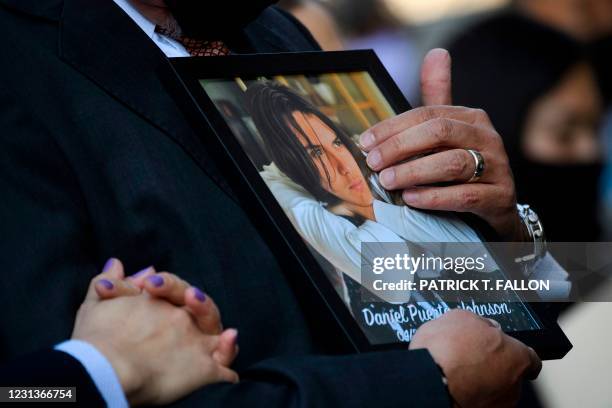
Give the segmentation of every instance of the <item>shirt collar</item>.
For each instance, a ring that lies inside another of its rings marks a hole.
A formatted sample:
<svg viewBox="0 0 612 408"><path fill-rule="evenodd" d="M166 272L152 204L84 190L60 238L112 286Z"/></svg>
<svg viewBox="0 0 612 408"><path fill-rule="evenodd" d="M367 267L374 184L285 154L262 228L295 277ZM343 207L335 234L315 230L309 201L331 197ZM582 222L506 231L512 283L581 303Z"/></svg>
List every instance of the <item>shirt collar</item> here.
<svg viewBox="0 0 612 408"><path fill-rule="evenodd" d="M153 39L155 32L156 25L154 24L140 13L137 9L134 8L128 0L114 0L115 3L137 24L145 33L149 38Z"/></svg>

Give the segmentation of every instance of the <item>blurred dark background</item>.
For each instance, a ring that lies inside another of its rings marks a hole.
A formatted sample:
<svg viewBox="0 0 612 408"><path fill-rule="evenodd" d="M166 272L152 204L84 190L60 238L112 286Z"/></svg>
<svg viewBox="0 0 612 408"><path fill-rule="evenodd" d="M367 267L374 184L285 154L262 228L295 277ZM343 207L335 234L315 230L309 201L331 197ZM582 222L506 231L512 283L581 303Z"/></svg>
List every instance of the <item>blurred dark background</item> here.
<svg viewBox="0 0 612 408"><path fill-rule="evenodd" d="M421 60L428 50L439 47L448 48L453 59L453 97L456 104L485 109L504 140L516 180L519 201L532 205L544 221L549 241L562 242L611 241L612 234L612 0L283 0L279 4L294 15L308 27L325 50L373 48L413 106L419 104L419 80ZM535 384L535 395L529 402L546 407L612 407L609 366L612 361L612 328L607 323L612 310L611 303L584 303L571 308L561 316L560 323L574 344L574 350L562 361L545 363L542 374ZM599 290L612 291L612 285L601 283Z"/></svg>

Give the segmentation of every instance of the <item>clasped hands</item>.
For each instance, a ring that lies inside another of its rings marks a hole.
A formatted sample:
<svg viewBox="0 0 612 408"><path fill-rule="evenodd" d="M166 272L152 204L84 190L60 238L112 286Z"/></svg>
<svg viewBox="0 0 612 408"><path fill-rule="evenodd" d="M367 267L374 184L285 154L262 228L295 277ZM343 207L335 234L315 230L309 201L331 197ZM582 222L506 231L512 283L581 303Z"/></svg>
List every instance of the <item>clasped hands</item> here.
<svg viewBox="0 0 612 408"><path fill-rule="evenodd" d="M237 331L233 329L223 330L219 311L211 298L175 275L165 272L157 273L152 266L126 279L122 263L115 258L107 262L103 272L91 281L86 297L77 314L72 338L88 342L104 355L113 367L130 405L143 404L164 404L175 400L204 385L219 382L238 382L238 375L229 367L238 354Z"/></svg>
<svg viewBox="0 0 612 408"><path fill-rule="evenodd" d="M238 382L238 375L229 368L238 351L236 330L222 330L219 312L211 299L176 276L168 273L158 273L152 268L125 279L123 267L118 260L112 260L103 273L92 280L87 296L77 315L73 338L86 341L98 348L108 359L116 371L130 404L161 404L171 402L206 384L223 381ZM516 210L516 197L512 174L502 140L482 110L450 106L450 57L445 50L434 50L427 55L423 64L422 91L425 105L377 124L362 135L360 141L362 149L368 153L368 165L380 174L381 183L389 190L402 190L404 201L415 208L475 213L490 224L504 240L522 241L526 236ZM450 392L457 406L513 406L517 400L522 378L535 378L541 369L541 362L533 350L504 334L497 324L470 313L456 310L424 325L417 331L410 345L411 349L426 348L446 375ZM473 157L465 149L479 151L487 164L479 182L469 183L474 171ZM442 181L453 185L440 186Z"/></svg>
<svg viewBox="0 0 612 408"><path fill-rule="evenodd" d="M72 338L85 341L94 346L106 357L113 367L130 404L164 404L176 400L205 385L220 382L238 382L238 376L230 367L238 352L237 331L233 329L223 330L218 309L212 299L173 274L164 272L158 273L151 267L126 279L121 261L112 258L107 264L103 273L92 279L86 298L78 312ZM460 407L514 406L518 398L522 378L535 378L541 369L541 361L532 349L504 334L496 322L462 310L452 310L441 317L425 324L417 330L410 344L410 349L426 348L447 377L449 390L455 403Z"/></svg>

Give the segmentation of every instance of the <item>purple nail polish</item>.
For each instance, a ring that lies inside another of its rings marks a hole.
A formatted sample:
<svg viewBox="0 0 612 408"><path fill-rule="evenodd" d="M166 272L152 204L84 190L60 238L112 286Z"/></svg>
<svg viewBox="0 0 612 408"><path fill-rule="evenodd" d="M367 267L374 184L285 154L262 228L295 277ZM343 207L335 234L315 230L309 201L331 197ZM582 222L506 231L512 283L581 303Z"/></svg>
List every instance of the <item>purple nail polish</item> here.
<svg viewBox="0 0 612 408"><path fill-rule="evenodd" d="M108 290L112 290L114 287L113 283L110 281L106 279L101 279L97 282L100 284L105 288Z"/></svg>
<svg viewBox="0 0 612 408"><path fill-rule="evenodd" d="M111 258L107 260L103 268L103 273L110 269L114 262L114 258Z"/></svg>
<svg viewBox="0 0 612 408"><path fill-rule="evenodd" d="M131 275L130 278L136 278L146 273L153 268L151 267L153 266L149 266L149 267L143 269Z"/></svg>
<svg viewBox="0 0 612 408"><path fill-rule="evenodd" d="M158 275L153 275L147 278L155 287L161 287L164 283L164 278Z"/></svg>
<svg viewBox="0 0 612 408"><path fill-rule="evenodd" d="M206 296L199 288L195 287L194 288L194 292L196 299L203 303L204 302L206 301Z"/></svg>

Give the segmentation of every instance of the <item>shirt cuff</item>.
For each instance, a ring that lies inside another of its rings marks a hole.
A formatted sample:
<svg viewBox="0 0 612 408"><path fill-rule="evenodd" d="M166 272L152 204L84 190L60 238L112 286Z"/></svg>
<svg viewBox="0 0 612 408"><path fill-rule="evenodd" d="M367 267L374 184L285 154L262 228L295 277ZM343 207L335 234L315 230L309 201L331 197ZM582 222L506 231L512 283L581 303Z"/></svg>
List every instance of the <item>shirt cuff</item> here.
<svg viewBox="0 0 612 408"><path fill-rule="evenodd" d="M549 252L544 257L537 261L533 271L529 278L535 280L548 280L550 285L548 290L536 290L544 302L545 301L568 301L572 287L572 283L568 281L569 277L568 273L556 260Z"/></svg>
<svg viewBox="0 0 612 408"><path fill-rule="evenodd" d="M82 364L94 383L108 407L115 408L125 408L129 407L128 403L122 389L118 378L112 366L102 353L89 343L79 340L69 340L55 346L55 349L67 353L76 359Z"/></svg>

